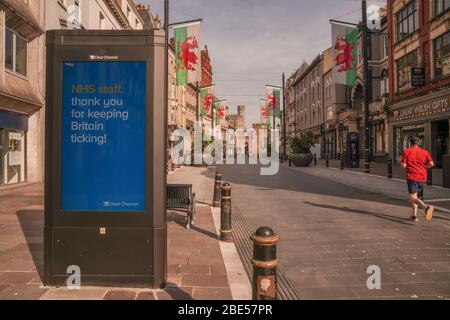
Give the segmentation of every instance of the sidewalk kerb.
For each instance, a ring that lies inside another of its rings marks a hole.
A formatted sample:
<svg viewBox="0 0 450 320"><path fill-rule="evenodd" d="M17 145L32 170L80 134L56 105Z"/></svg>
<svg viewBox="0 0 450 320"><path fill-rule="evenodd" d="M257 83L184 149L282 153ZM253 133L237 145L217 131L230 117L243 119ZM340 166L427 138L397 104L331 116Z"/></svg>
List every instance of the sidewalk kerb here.
<svg viewBox="0 0 450 320"><path fill-rule="evenodd" d="M248 279L243 265L234 243L227 243L219 241L220 247L226 270L232 296L234 300L252 300L252 290L250 282ZM215 227L217 235L220 235L220 208L211 208Z"/></svg>

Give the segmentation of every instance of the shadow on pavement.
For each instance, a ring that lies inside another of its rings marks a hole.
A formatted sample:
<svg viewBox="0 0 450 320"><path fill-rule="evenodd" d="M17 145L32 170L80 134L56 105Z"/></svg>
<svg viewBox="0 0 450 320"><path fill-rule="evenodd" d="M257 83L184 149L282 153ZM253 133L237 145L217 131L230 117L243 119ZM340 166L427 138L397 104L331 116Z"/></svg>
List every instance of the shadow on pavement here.
<svg viewBox="0 0 450 320"><path fill-rule="evenodd" d="M192 296L188 293L183 290L175 284L173 283L167 283L165 288L164 291L166 293L174 300L189 301L194 300Z"/></svg>
<svg viewBox="0 0 450 320"><path fill-rule="evenodd" d="M364 191L352 186L351 181L339 182L332 181L303 172L294 172L282 166L276 176L260 176L260 166L221 165L217 167L224 175L224 179L231 184L253 186L258 191L265 191L284 190L293 192L297 192L351 199L355 199L355 194L358 194L358 199L371 202L380 202L405 207L409 207L407 191L405 189L405 201L388 197L378 193L368 191ZM201 175L210 176L206 172Z"/></svg>
<svg viewBox="0 0 450 320"><path fill-rule="evenodd" d="M173 222L183 227L184 228L186 228L186 218L184 215L171 211L168 215L168 220L169 222ZM192 225L190 230L200 233L209 237L215 240L218 240L218 236L215 234L211 232Z"/></svg>
<svg viewBox="0 0 450 320"><path fill-rule="evenodd" d="M382 219L388 220L392 222L400 223L401 224L413 226L415 224L404 222L408 219L402 219L397 217L379 213L375 212L361 210L357 209L353 209L346 207L342 207L327 205L322 205L304 201L303 203L313 206L328 209L338 210L341 211L355 213L372 216L375 217Z"/></svg>
<svg viewBox="0 0 450 320"><path fill-rule="evenodd" d="M39 210L21 210L16 213L24 235L30 252L32 256L37 271L42 283L44 278L44 263L43 258L44 252L43 239L44 217L44 213Z"/></svg>

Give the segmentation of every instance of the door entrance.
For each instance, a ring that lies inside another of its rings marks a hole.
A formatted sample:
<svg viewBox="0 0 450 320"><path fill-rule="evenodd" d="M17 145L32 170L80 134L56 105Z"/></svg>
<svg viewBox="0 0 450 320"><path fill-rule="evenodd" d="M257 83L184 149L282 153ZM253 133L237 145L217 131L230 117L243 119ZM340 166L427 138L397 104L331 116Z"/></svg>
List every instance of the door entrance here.
<svg viewBox="0 0 450 320"><path fill-rule="evenodd" d="M435 146L435 152L436 168L442 169L443 156L449 153L449 120L444 120L435 122L436 133Z"/></svg>

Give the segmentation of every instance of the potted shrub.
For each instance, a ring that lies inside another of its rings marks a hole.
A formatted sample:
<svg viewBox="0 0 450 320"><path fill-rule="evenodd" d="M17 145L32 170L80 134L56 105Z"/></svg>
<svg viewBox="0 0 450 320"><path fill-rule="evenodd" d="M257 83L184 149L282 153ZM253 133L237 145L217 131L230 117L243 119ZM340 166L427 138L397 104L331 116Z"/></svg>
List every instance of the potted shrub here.
<svg viewBox="0 0 450 320"><path fill-rule="evenodd" d="M313 155L310 150L312 146L314 146L314 135L310 132L300 137L296 137L291 140L290 145L291 151L290 158L293 164L297 167L309 167L313 160Z"/></svg>

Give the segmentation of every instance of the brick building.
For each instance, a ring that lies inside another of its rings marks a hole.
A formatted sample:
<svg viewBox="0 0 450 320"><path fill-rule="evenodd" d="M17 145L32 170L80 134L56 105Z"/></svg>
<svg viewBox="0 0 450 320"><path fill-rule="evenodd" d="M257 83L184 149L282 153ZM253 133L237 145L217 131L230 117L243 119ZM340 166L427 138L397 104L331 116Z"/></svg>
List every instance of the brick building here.
<svg viewBox="0 0 450 320"><path fill-rule="evenodd" d="M202 78L201 87L205 87L209 86L213 84L213 75L211 61L209 54L208 48L205 44L205 46L203 50L201 50L201 56L202 74Z"/></svg>
<svg viewBox="0 0 450 320"><path fill-rule="evenodd" d="M390 79L389 132L389 152L395 161L399 163L403 151L407 145L407 136L414 135L419 137L423 146L428 150L436 160L437 168L441 168L443 156L449 153L450 95L450 1L442 0L413 0L409 1L399 0L388 0L388 30L391 35L389 43L390 51L389 61ZM412 72L415 67L417 72L424 77L424 85L412 82Z"/></svg>

